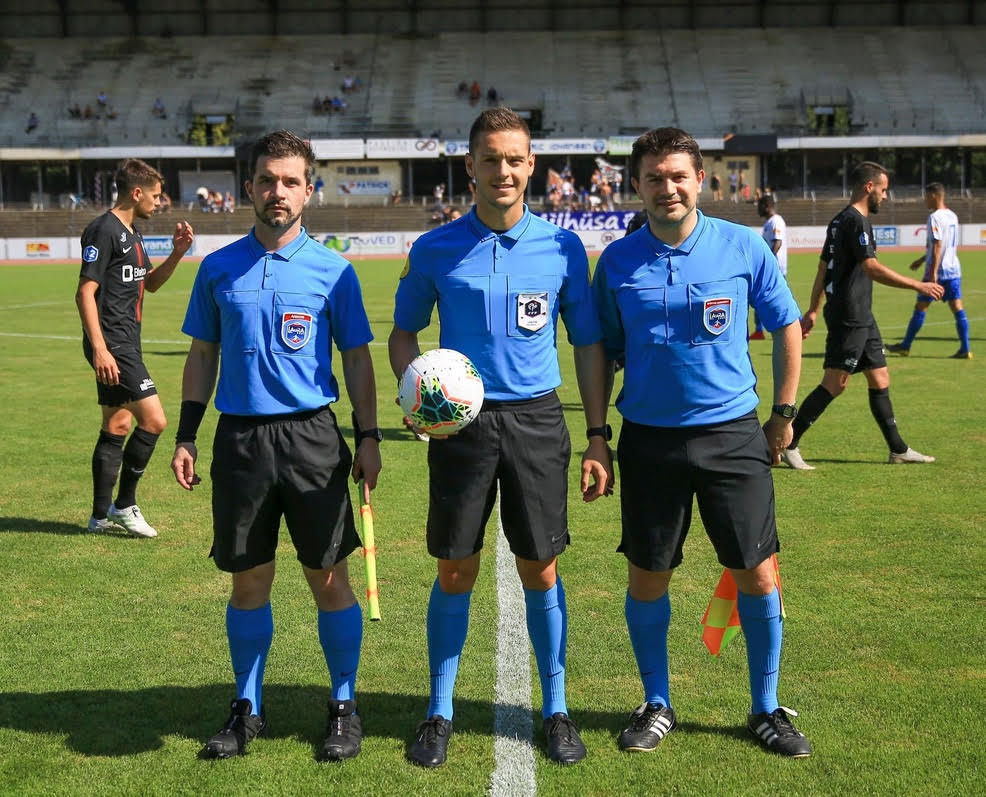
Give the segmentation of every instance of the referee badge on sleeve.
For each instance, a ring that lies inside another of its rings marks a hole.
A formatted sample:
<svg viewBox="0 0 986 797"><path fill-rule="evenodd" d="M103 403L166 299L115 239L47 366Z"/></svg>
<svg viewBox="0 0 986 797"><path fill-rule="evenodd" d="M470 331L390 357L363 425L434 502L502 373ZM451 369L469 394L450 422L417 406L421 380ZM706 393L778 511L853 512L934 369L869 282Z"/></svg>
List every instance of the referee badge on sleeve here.
<svg viewBox="0 0 986 797"><path fill-rule="evenodd" d="M302 349L310 339L312 327L312 315L306 313L284 312L282 316L281 337L285 345L294 350Z"/></svg>
<svg viewBox="0 0 986 797"><path fill-rule="evenodd" d="M706 299L704 303L703 322L706 329L714 335L721 335L729 326L732 319L732 311L733 299L728 297Z"/></svg>
<svg viewBox="0 0 986 797"><path fill-rule="evenodd" d="M517 321L518 327L532 331L537 331L543 328L548 320L548 311L549 305L547 292L540 293L518 293L517 298Z"/></svg>

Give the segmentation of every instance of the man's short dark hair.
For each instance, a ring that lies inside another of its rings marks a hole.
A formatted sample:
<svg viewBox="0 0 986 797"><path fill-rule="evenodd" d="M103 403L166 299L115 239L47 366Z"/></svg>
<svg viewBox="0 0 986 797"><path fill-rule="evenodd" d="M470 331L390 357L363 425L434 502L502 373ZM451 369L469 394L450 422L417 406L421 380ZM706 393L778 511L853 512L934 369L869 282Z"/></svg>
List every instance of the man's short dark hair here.
<svg viewBox="0 0 986 797"><path fill-rule="evenodd" d="M504 107L496 107L483 110L475 120L470 130L469 137L469 147L470 153L474 153L479 137L489 133L518 130L524 133L529 142L531 137L530 130L526 122L512 109Z"/></svg>
<svg viewBox="0 0 986 797"><path fill-rule="evenodd" d="M940 198L944 197L946 192L944 184L936 181L927 184L925 188L925 192Z"/></svg>
<svg viewBox="0 0 986 797"><path fill-rule="evenodd" d="M849 177L850 186L854 191L862 188L869 182L874 182L878 179L880 175L889 176L889 171L883 166L878 163L871 161L863 161L855 166L852 170Z"/></svg>
<svg viewBox="0 0 986 797"><path fill-rule="evenodd" d="M643 157L648 154L663 158L672 153L682 152L691 156L696 173L703 168L703 160L698 143L690 134L683 130L673 127L663 127L650 130L638 137L633 145L630 160L630 176L639 180L639 168Z"/></svg>
<svg viewBox="0 0 986 797"><path fill-rule="evenodd" d="M315 173L316 157L309 141L303 139L288 130L279 130L267 134L256 141L251 147L249 163L249 172L251 181L256 171L257 163L261 157L282 158L297 156L302 157L305 161L306 166L305 170L306 184L312 184Z"/></svg>
<svg viewBox="0 0 986 797"><path fill-rule="evenodd" d="M134 158L125 160L119 164L114 176L119 197L129 197L135 187L148 188L160 183L163 187L164 179L161 173L143 160Z"/></svg>

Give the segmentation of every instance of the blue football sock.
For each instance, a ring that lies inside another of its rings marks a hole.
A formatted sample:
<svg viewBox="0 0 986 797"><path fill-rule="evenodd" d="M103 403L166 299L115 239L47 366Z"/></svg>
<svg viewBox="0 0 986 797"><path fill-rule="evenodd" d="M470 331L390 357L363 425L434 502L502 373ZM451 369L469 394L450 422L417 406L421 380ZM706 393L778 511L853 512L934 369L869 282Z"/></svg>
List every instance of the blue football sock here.
<svg viewBox="0 0 986 797"><path fill-rule="evenodd" d="M969 326L966 314L964 310L955 311L954 316L956 328L960 344L960 351L967 352L970 350Z"/></svg>
<svg viewBox="0 0 986 797"><path fill-rule="evenodd" d="M772 712L778 707L777 690L783 627L779 594L776 589L767 595L750 595L738 591L737 604L739 618L746 642L753 713Z"/></svg>
<svg viewBox="0 0 986 797"><path fill-rule="evenodd" d="M265 606L251 610L239 610L227 604L226 619L226 626L232 664L236 682L238 699L246 698L251 700L253 714L260 714L262 707L262 682L267 658L271 645L274 631L271 605L269 601Z"/></svg>
<svg viewBox="0 0 986 797"><path fill-rule="evenodd" d="M913 315L909 322L905 336L901 344L905 348L910 348L916 336L920 330L924 322L926 314L925 311L915 309Z"/></svg>
<svg viewBox="0 0 986 797"><path fill-rule="evenodd" d="M355 685L360 656L363 628L362 611L357 603L352 606L338 611L318 611L318 635L331 678L333 701L355 700Z"/></svg>
<svg viewBox="0 0 986 797"><path fill-rule="evenodd" d="M542 691L542 717L547 718L559 712L568 714L565 693L565 676L567 633L567 611L564 591L561 580L557 578L555 585L545 591L524 589L527 626L536 659Z"/></svg>
<svg viewBox="0 0 986 797"><path fill-rule="evenodd" d="M461 653L467 636L471 593L449 594L442 591L436 579L432 590L427 613L427 633L430 674L430 698L427 716L439 715L451 721L453 714L452 698Z"/></svg>
<svg viewBox="0 0 986 797"><path fill-rule="evenodd" d="M625 614L628 631L643 685L645 700L650 704L670 707L669 686L668 634L671 616L671 606L668 593L653 601L640 601L632 598L628 591L625 603Z"/></svg>

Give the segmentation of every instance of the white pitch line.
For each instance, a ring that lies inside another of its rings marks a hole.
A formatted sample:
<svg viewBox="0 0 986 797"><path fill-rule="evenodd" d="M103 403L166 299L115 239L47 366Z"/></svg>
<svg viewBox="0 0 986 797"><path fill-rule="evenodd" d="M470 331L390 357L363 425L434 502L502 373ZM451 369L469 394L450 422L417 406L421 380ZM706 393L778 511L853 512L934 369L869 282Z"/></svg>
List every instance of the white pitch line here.
<svg viewBox="0 0 986 797"><path fill-rule="evenodd" d="M488 792L491 797L531 797L536 794L533 747L533 722L531 710L531 669L523 589L516 569L514 557L504 536L498 507L496 570L498 614L494 719L494 739L495 765Z"/></svg>

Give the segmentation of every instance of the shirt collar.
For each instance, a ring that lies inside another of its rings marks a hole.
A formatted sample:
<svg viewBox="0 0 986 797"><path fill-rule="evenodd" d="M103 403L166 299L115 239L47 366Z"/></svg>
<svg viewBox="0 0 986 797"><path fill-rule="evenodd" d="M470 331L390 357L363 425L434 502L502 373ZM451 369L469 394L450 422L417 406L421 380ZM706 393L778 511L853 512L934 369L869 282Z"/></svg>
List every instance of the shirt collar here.
<svg viewBox="0 0 986 797"><path fill-rule="evenodd" d="M675 247L670 246L656 237L651 230L648 223L646 228L651 244L655 251L658 255L669 254L677 252L685 254L689 254L696 244L704 231L708 223L704 214L697 207L695 211L697 218L697 223L691 234L682 243Z"/></svg>
<svg viewBox="0 0 986 797"><path fill-rule="evenodd" d="M479 235L481 239L491 236L495 236L501 238L508 238L514 241L519 240L527 229L532 220L532 216L525 202L524 207L524 213L518 222L509 229L503 232L494 231L489 228L479 219L475 204L471 209L467 217L474 231Z"/></svg>
<svg viewBox="0 0 986 797"><path fill-rule="evenodd" d="M309 239L306 229L302 226L298 235L291 241L280 249L270 254L282 260L290 260L306 243ZM266 255L267 251L255 236L255 228L251 228L248 238L249 245L254 254L259 257Z"/></svg>

